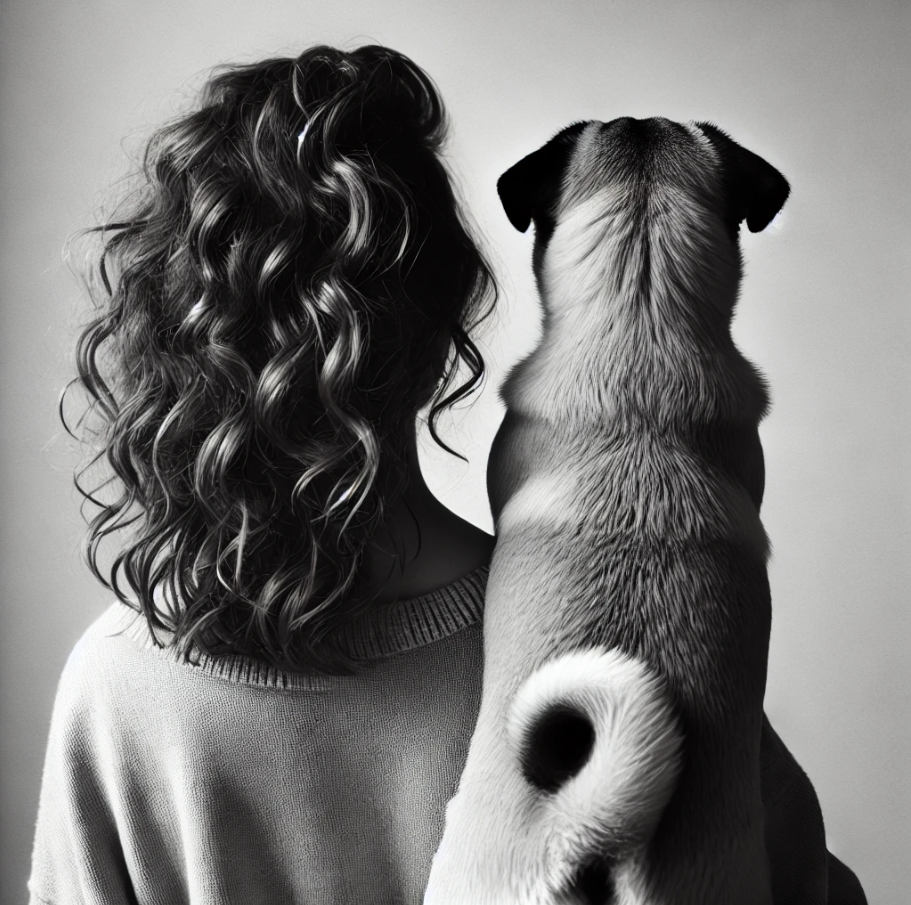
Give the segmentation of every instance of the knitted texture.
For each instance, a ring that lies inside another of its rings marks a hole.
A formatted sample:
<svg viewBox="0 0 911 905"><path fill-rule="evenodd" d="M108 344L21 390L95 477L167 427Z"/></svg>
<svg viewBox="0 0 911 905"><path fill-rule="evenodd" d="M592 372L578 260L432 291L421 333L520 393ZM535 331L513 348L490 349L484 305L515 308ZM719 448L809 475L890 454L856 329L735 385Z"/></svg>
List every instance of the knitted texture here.
<svg viewBox="0 0 911 905"><path fill-rule="evenodd" d="M487 566L439 591L381 607L351 627L346 641L366 662L356 677L288 675L241 657L199 658L194 666L183 662L172 649L154 647L143 622L122 603L111 606L78 642L63 671L53 714L41 795L30 885L31 902L64 905L111 903L230 905L350 905L409 905L421 902L432 858L442 832L445 804L455 791L479 705L482 662L480 621Z"/></svg>

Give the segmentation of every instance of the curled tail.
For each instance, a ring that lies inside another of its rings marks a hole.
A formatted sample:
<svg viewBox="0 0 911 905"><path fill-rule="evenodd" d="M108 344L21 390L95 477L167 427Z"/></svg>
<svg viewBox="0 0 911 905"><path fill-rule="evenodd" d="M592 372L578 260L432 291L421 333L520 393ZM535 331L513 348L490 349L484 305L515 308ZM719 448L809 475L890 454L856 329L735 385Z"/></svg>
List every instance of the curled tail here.
<svg viewBox="0 0 911 905"><path fill-rule="evenodd" d="M664 684L644 663L617 650L596 648L564 654L546 663L524 682L508 707L505 735L479 723L458 792L448 806L445 832L433 866L425 902L434 905L558 905L609 901L647 905L649 897L641 882L638 856L650 839L675 786L680 764L681 737Z"/></svg>
<svg viewBox="0 0 911 905"><path fill-rule="evenodd" d="M607 865L620 863L650 839L674 788L680 765L681 736L663 682L642 662L614 649L597 648L563 655L545 664L522 685L511 704L507 726L508 740L529 785L539 798L532 835L538 836L550 880L560 886L598 883L601 875L609 885Z"/></svg>

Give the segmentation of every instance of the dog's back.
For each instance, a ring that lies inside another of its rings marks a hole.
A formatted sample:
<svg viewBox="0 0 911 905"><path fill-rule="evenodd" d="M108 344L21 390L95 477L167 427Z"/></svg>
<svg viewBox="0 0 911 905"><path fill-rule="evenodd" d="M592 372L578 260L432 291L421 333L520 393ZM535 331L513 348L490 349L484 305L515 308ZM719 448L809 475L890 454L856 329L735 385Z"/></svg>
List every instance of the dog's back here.
<svg viewBox="0 0 911 905"><path fill-rule="evenodd" d="M729 329L740 278L739 222L761 230L783 204L789 190L781 174L712 127L627 119L573 126L505 174L499 185L505 209L518 229L536 222L535 270L546 315L542 342L513 372L503 390L508 412L491 454L489 481L498 537L486 603L484 699L466 767L431 880L436 902L486 902L768 903L770 899L759 785L759 746L770 622L766 538L757 514L764 481L757 426L768 405L764 384L733 344ZM458 849L461 869L479 875L460 895L450 865Z"/></svg>

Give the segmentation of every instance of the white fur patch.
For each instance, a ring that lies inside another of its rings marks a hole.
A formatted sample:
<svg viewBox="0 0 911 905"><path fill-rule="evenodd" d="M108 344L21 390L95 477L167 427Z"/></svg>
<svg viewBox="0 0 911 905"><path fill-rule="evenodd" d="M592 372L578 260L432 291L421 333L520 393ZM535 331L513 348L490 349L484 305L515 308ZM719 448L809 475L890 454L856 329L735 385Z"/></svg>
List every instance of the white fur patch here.
<svg viewBox="0 0 911 905"><path fill-rule="evenodd" d="M586 765L555 794L543 799L538 817L548 885L555 891L568 884L579 864L592 854L628 855L649 838L672 791L678 770L681 740L664 689L644 663L617 650L593 649L566 654L546 664L529 678L515 697L507 723L508 740L518 758L523 738L538 717L555 703L568 703L587 715L595 728L595 743Z"/></svg>
<svg viewBox="0 0 911 905"><path fill-rule="evenodd" d="M509 708L505 738L487 752L482 768L486 775L481 799L462 789L447 808L446 838L458 839L459 849L441 846L435 859L424 905L558 905L574 901L570 889L578 869L593 857L606 856L619 862L616 881L622 883L628 905L648 905L635 865L642 845L648 840L671 793L679 767L681 738L662 684L643 662L616 650L599 648L562 655L541 667L522 685ZM595 743L584 767L553 794L540 791L521 775L522 746L534 721L553 704L569 704L588 715L595 729Z"/></svg>
<svg viewBox="0 0 911 905"><path fill-rule="evenodd" d="M549 525L554 526L579 520L575 510L578 503L578 495L572 475L564 472L557 474L543 474L532 477L509 499L500 514L497 525L499 535L517 530L524 525Z"/></svg>

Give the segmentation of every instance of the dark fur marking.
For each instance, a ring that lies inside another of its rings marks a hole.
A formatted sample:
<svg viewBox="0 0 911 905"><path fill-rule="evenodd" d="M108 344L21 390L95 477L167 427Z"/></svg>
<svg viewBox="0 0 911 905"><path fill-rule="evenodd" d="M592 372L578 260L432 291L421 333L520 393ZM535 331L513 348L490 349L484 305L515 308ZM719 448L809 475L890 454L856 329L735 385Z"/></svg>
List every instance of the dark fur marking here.
<svg viewBox="0 0 911 905"><path fill-rule="evenodd" d="M530 783L545 792L553 793L582 769L590 756L595 740L595 731L590 719L578 709L567 704L559 704L541 713L529 731L522 757L522 773Z"/></svg>
<svg viewBox="0 0 911 905"><path fill-rule="evenodd" d="M762 231L782 208L790 193L789 183L781 173L759 156L738 144L719 128L708 122L697 122L697 126L709 139L720 157L727 190L729 206L729 227L736 236L739 224L745 220L751 233Z"/></svg>
<svg viewBox="0 0 911 905"><path fill-rule="evenodd" d="M576 123L562 130L544 146L521 160L503 174L497 182L497 190L506 214L514 227L521 232L526 232L533 221L535 222L536 240L546 242L552 233L555 225L555 209L560 196L562 177L572 156L576 140L587 123Z"/></svg>
<svg viewBox="0 0 911 905"><path fill-rule="evenodd" d="M590 861L581 867L569 889L570 894L575 895L580 905L610 905L614 900L615 890L610 863L604 860Z"/></svg>

